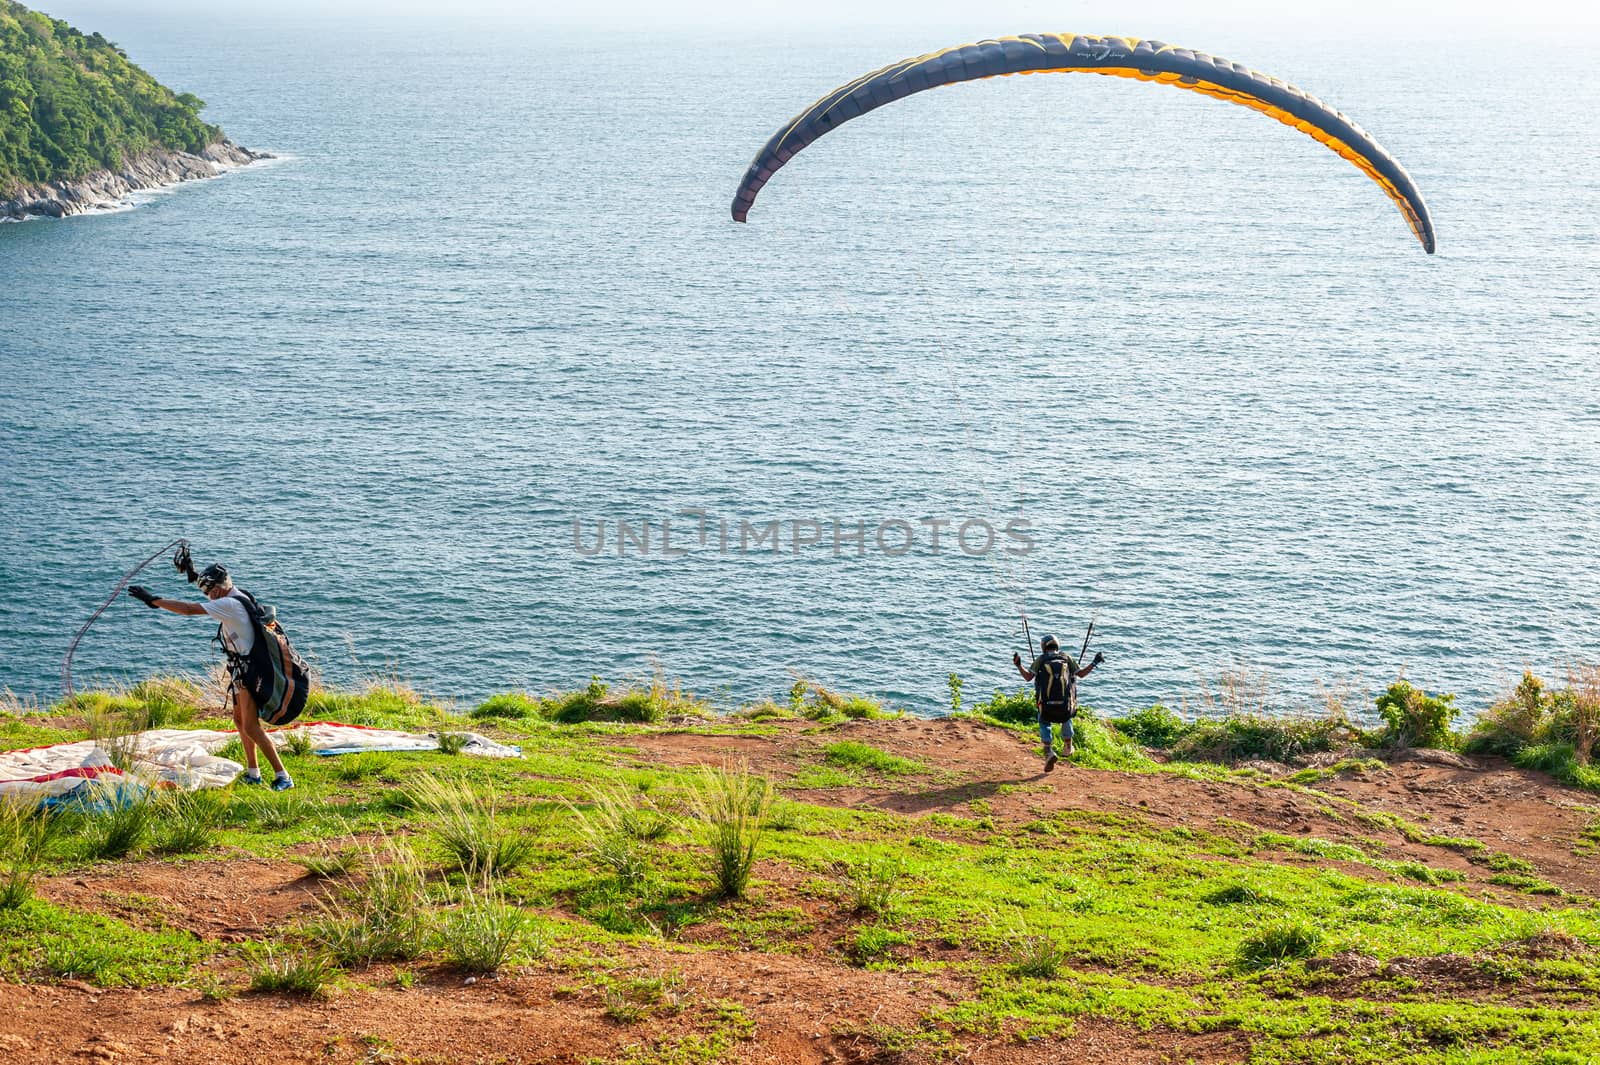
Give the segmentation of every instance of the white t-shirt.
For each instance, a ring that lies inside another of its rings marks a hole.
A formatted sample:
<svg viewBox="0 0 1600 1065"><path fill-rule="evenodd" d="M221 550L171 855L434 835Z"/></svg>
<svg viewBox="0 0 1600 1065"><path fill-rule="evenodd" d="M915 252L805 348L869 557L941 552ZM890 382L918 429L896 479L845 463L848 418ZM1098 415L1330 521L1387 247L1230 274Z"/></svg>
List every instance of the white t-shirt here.
<svg viewBox="0 0 1600 1065"><path fill-rule="evenodd" d="M248 655L254 647L254 632L247 609L239 599L231 594L212 600L208 599L201 604L208 615L218 621L222 629L224 644L237 655Z"/></svg>

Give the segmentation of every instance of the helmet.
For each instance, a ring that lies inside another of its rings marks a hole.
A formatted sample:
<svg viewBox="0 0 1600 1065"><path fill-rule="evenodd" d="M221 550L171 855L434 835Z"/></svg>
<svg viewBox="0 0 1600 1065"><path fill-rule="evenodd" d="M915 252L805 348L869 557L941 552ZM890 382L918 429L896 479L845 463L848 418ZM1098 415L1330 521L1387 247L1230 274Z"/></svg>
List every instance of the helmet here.
<svg viewBox="0 0 1600 1065"><path fill-rule="evenodd" d="M227 566L217 563L209 566L198 575L197 584L202 592L208 592L215 587L228 585L231 579Z"/></svg>
<svg viewBox="0 0 1600 1065"><path fill-rule="evenodd" d="M1040 644L1041 650L1047 651L1050 650L1058 650L1060 645L1057 639L1054 635L1047 634L1042 636Z"/></svg>

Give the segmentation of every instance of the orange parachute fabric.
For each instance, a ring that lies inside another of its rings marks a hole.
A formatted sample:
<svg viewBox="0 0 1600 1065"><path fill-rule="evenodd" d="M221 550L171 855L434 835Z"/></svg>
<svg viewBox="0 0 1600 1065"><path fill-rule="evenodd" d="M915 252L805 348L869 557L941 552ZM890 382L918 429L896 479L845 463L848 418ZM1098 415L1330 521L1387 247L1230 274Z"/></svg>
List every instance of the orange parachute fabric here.
<svg viewBox="0 0 1600 1065"><path fill-rule="evenodd" d="M1363 171L1393 200L1426 252L1435 252L1435 235L1427 208L1408 172L1354 121L1298 88L1225 59L1155 41L1065 34L1029 34L968 44L899 62L864 75L829 93L778 131L755 156L731 204L734 221L744 222L757 194L774 173L805 147L838 125L905 96L941 85L1007 75L1052 72L1089 72L1171 85L1252 108L1314 138Z"/></svg>

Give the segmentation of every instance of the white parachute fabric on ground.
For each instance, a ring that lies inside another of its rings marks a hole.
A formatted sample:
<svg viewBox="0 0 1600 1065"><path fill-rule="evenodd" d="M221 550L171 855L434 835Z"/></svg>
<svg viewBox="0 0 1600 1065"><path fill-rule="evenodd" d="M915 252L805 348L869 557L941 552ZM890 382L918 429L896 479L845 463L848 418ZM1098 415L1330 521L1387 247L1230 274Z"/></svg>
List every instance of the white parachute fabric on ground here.
<svg viewBox="0 0 1600 1065"><path fill-rule="evenodd" d="M413 733L326 722L308 722L273 731L270 735L279 749L287 745L289 734L300 733L307 736L315 753L328 756L369 751L426 751L439 749L440 734L434 733ZM461 754L495 758L515 758L521 755L520 748L501 744L475 733L454 733L465 738Z"/></svg>
<svg viewBox="0 0 1600 1065"><path fill-rule="evenodd" d="M197 729L157 729L117 739L130 753L129 775L114 767L105 751L92 740L0 753L0 797L34 803L61 798L99 778L127 778L189 790L227 786L245 769L241 764L214 753L238 738L236 733ZM276 747L285 747L294 733L307 735L316 754L333 755L366 751L426 751L439 749L439 736L324 722L311 722L269 732ZM520 748L500 744L476 733L466 733L462 754L498 758L520 757Z"/></svg>

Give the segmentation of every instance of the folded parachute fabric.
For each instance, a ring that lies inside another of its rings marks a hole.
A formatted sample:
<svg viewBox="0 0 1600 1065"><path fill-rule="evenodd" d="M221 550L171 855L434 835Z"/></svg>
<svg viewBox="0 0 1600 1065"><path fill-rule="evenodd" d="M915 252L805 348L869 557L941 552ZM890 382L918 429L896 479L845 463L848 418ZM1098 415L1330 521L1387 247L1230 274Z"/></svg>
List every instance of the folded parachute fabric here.
<svg viewBox="0 0 1600 1065"><path fill-rule="evenodd" d="M315 754L326 756L373 751L427 751L439 749L440 736L436 733L421 734L328 722L305 722L269 733L279 748L286 746L289 734L300 733L308 738ZM495 758L519 758L522 752L518 747L500 744L476 733L457 733L465 739L461 754Z"/></svg>
<svg viewBox="0 0 1600 1065"><path fill-rule="evenodd" d="M0 798L56 805L98 780L115 781L123 790L153 784L191 790L228 786L244 769L241 764L214 753L236 739L236 733L198 729L157 729L122 738L119 743L126 743L132 759L128 775L114 765L93 739L0 753ZM439 736L312 721L268 733L277 747L285 747L294 733L307 735L316 754L333 755L366 751L423 751L439 749ZM502 758L520 757L520 748L503 745L473 733L465 733L461 754Z"/></svg>

